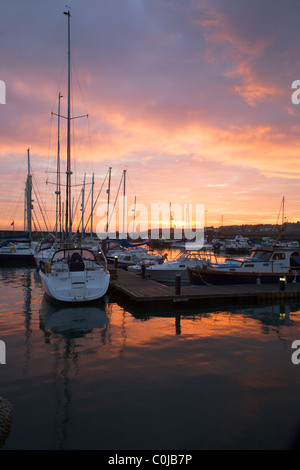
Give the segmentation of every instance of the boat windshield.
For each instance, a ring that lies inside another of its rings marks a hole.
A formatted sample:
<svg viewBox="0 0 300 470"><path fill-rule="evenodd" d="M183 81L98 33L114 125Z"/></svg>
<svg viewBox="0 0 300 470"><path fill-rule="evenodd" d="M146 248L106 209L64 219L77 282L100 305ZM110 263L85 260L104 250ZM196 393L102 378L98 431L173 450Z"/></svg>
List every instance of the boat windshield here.
<svg viewBox="0 0 300 470"><path fill-rule="evenodd" d="M176 255L172 261L185 261L186 259L195 258L201 259L204 254L205 253L199 253L199 251L195 250L190 250L192 251L188 251L180 252Z"/></svg>
<svg viewBox="0 0 300 470"><path fill-rule="evenodd" d="M95 261L95 256L93 252L87 249L63 249L58 251L54 254L52 258L52 262L55 262L65 260L67 261L70 260L73 254L76 253L80 255L82 259Z"/></svg>
<svg viewBox="0 0 300 470"><path fill-rule="evenodd" d="M265 261L269 260L270 257L272 253L273 252L261 250L255 250L251 253L250 258L255 259L263 260Z"/></svg>

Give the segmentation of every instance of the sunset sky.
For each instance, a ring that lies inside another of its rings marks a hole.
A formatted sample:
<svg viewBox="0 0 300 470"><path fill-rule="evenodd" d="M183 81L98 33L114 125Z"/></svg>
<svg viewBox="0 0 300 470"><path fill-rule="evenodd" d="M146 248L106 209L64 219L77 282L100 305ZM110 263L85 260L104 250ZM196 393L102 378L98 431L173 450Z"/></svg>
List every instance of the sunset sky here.
<svg viewBox="0 0 300 470"><path fill-rule="evenodd" d="M153 203L204 204L208 225L219 226L222 217L224 225L251 223L276 223L282 198L285 197L285 215L290 222L300 221L300 106L292 103L292 82L300 79L300 0L71 0L71 24L73 116L90 115L73 121L74 145L72 149L73 189L74 202L79 198L84 172L88 183L95 172L95 194L99 191L109 167L112 167L112 201L115 198L123 170L127 170L127 195L131 203L136 195L138 203L149 205ZM57 98L59 90L63 95L61 113L66 115L67 33L66 0L2 0L0 4L0 79L6 83L6 104L0 104L1 139L0 144L1 179L0 184L0 228L8 229L13 220L16 228L23 228L22 216L27 165L27 148L30 148L32 171L38 197L50 226L54 220L57 123ZM62 180L64 184L66 121L61 121ZM98 203L106 201L106 182ZM37 200L34 195L36 214L38 218Z"/></svg>

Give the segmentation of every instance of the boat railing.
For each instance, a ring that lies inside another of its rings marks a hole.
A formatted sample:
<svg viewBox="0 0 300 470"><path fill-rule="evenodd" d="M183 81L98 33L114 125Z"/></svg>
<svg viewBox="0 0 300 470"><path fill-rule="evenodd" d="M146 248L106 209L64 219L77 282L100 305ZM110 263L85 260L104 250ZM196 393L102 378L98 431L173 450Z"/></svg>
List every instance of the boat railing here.
<svg viewBox="0 0 300 470"><path fill-rule="evenodd" d="M94 260L90 259L84 259L77 261L70 261L66 258L60 258L51 263L48 261L40 261L40 269L44 274L49 274L53 271L56 273L83 271L92 272L90 271L102 270L107 271L107 266L104 262L102 263L95 259Z"/></svg>

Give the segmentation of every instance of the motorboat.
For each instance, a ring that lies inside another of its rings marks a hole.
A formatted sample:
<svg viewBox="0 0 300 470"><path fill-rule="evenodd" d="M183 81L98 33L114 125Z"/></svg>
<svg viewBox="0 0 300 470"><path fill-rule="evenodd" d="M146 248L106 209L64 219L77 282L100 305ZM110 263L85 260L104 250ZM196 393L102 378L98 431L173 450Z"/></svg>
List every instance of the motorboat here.
<svg viewBox="0 0 300 470"><path fill-rule="evenodd" d="M120 246L120 244L116 243L110 243L109 248L106 255L108 263L110 264L114 264L116 258L118 258L123 259L124 263L126 261L124 257L124 255L130 256L131 258L130 260L128 257L127 261L130 261L129 265L130 264L135 264L131 262L134 261L137 262L139 258L140 258L147 254L148 250L144 247L141 246L129 248ZM127 263L124 264L127 265Z"/></svg>
<svg viewBox="0 0 300 470"><path fill-rule="evenodd" d="M129 266L133 266L139 263L141 263L145 261L151 261L155 263L163 263L163 258L162 256L149 253L140 251L134 251L136 250L131 251L131 248L127 250L119 253L115 257L117 262L117 266L119 267L128 268Z"/></svg>
<svg viewBox="0 0 300 470"><path fill-rule="evenodd" d="M127 270L130 272L137 274L142 274L143 270L143 267L145 267L144 269L148 268L148 267L156 265L161 264L161 262L151 258L147 259L146 257L145 259L132 266L128 266Z"/></svg>
<svg viewBox="0 0 300 470"><path fill-rule="evenodd" d="M117 258L123 261L124 266L135 264L141 257L147 254L147 250L144 248L131 248L129 249L121 247L117 248L116 247L109 250L106 256L107 256L107 260L109 264L113 264L115 263L115 259Z"/></svg>
<svg viewBox="0 0 300 470"><path fill-rule="evenodd" d="M190 268L208 263L210 262L210 255L206 255L198 251L189 250L191 251L180 252L173 260L169 261L165 261L164 263L160 264L153 265L146 268L146 273L149 278L156 281L166 284L175 284L176 273L181 275L181 283L186 284L190 284L187 268Z"/></svg>
<svg viewBox="0 0 300 470"><path fill-rule="evenodd" d="M16 267L35 266L35 261L34 256L36 252L34 244L23 242L25 243L20 242L16 243L9 241L4 241L0 246L0 266L5 267Z"/></svg>
<svg viewBox="0 0 300 470"><path fill-rule="evenodd" d="M251 243L249 239L241 236L237 236L233 239L229 239L225 240L225 252L228 254L249 254L251 251Z"/></svg>
<svg viewBox="0 0 300 470"><path fill-rule="evenodd" d="M152 261L156 263L163 263L163 258L161 255L150 252L145 247L140 244L130 244L126 243L122 240L109 240L106 244L108 248L106 256L108 264L113 265L117 265L117 267L126 268L139 264L145 261Z"/></svg>
<svg viewBox="0 0 300 470"><path fill-rule="evenodd" d="M286 282L300 282L300 252L295 250L279 246L254 247L249 257L223 259L223 262L211 263L188 268L189 279L192 285L205 285L209 284L216 285L266 283L275 283L284 278Z"/></svg>

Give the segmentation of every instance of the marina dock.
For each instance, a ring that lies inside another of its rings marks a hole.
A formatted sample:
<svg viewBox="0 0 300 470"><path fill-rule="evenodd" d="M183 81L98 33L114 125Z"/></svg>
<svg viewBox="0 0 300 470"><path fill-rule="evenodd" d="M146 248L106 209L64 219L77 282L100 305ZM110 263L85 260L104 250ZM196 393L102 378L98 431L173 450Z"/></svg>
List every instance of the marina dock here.
<svg viewBox="0 0 300 470"><path fill-rule="evenodd" d="M181 285L178 293L178 287L164 285L157 282L140 276L122 269L111 269L111 276L110 287L111 291L120 294L130 301L140 304L178 304L207 305L229 302L233 303L247 300L248 301L256 302L277 301L300 298L300 283L289 283L284 286L283 291L279 283L269 284L254 284L224 285L220 286L214 285L201 286L187 285Z"/></svg>

